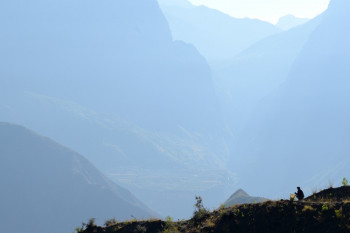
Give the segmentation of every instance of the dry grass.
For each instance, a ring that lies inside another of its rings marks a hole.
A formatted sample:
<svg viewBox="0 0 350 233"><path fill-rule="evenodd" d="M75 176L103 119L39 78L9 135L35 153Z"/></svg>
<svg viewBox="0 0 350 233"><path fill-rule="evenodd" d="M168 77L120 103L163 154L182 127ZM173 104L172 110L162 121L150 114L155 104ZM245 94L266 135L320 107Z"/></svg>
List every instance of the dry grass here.
<svg viewBox="0 0 350 233"><path fill-rule="evenodd" d="M302 212L306 212L308 211L311 212L316 210L311 206L307 205L305 205L302 211Z"/></svg>

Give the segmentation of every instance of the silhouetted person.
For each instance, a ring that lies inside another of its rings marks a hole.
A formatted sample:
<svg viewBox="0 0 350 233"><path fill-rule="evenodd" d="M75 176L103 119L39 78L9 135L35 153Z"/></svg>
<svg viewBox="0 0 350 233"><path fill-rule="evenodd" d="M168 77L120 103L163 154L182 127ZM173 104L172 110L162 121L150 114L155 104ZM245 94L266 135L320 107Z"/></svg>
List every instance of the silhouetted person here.
<svg viewBox="0 0 350 233"><path fill-rule="evenodd" d="M300 187L297 187L298 191L295 193L297 198L299 199L297 200L302 200L304 198L304 194Z"/></svg>

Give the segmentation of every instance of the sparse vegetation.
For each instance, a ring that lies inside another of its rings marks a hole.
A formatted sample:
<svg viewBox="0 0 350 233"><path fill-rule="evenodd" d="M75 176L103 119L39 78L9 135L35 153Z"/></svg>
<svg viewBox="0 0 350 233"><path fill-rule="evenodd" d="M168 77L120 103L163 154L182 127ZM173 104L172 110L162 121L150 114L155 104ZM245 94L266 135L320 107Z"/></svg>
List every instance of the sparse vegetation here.
<svg viewBox="0 0 350 233"><path fill-rule="evenodd" d="M344 186L348 186L348 180L344 177L342 181L342 185Z"/></svg>
<svg viewBox="0 0 350 233"><path fill-rule="evenodd" d="M117 224L119 222L115 219L117 218L111 218L113 219L106 220L104 224L106 227L112 226Z"/></svg>
<svg viewBox="0 0 350 233"><path fill-rule="evenodd" d="M336 217L338 218L342 218L343 217L342 208L342 207L338 210L334 210L335 212Z"/></svg>
<svg viewBox="0 0 350 233"><path fill-rule="evenodd" d="M226 205L224 204L222 204L220 205L218 210L222 210L226 208Z"/></svg>
<svg viewBox="0 0 350 233"><path fill-rule="evenodd" d="M350 222L350 187L342 187L338 188L330 188L314 194L306 198L302 201L294 202L290 202L289 200L269 201L261 203L238 205L226 208L222 205L217 209L211 212L204 208L202 198L197 195L194 214L192 219L185 221L173 221L172 217L168 217L163 221L159 220L137 221L133 219L129 221L121 222L109 225L104 228L94 228L90 232L87 227L84 232L83 227L76 230L77 233L120 233L124 232L147 233L209 233L234 232L238 233L255 232L270 232L283 232L287 233L304 232L315 232L319 233L340 232L349 232ZM90 222L84 226L94 225Z"/></svg>
<svg viewBox="0 0 350 233"><path fill-rule="evenodd" d="M305 205L302 211L303 212L311 211L315 211L315 210L312 206L308 205Z"/></svg>
<svg viewBox="0 0 350 233"><path fill-rule="evenodd" d="M163 233L177 233L178 231L178 230L174 223L172 218L169 215L166 219L165 223L165 227L164 228Z"/></svg>
<svg viewBox="0 0 350 233"><path fill-rule="evenodd" d="M141 225L137 225L136 230L135 228L135 233L146 233L147 232L147 228L146 227Z"/></svg>
<svg viewBox="0 0 350 233"><path fill-rule="evenodd" d="M91 218L90 220L89 218L88 224L87 222L86 227L87 229L92 228L97 226L95 222L95 218Z"/></svg>
<svg viewBox="0 0 350 233"><path fill-rule="evenodd" d="M329 208L327 204L326 203L322 205L322 211L326 211L330 209Z"/></svg>
<svg viewBox="0 0 350 233"><path fill-rule="evenodd" d="M203 201L201 196L197 196L195 197L196 201L195 206L194 204L195 210L193 216L193 220L196 221L200 220L206 216L209 212L205 207L204 209Z"/></svg>
<svg viewBox="0 0 350 233"><path fill-rule="evenodd" d="M79 226L81 227L76 227L75 230L76 233L80 233L84 232L84 226Z"/></svg>

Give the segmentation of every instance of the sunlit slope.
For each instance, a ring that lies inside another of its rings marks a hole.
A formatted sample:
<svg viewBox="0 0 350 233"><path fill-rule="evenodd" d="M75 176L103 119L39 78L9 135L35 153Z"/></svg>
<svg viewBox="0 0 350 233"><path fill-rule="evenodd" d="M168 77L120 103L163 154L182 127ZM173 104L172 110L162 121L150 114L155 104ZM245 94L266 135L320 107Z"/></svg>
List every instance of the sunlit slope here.
<svg viewBox="0 0 350 233"><path fill-rule="evenodd" d="M218 65L232 58L236 55L256 42L266 37L282 31L271 24L259 20L234 18L217 10L211 9L204 6L194 6L187 1L175 1L159 0L160 5L169 23L173 37L177 40L181 40L194 45L204 57L208 60L211 65Z"/></svg>
<svg viewBox="0 0 350 233"><path fill-rule="evenodd" d="M276 27L281 29L284 30L289 30L293 28L301 25L306 23L306 22L310 20L307 18L298 18L292 15L287 15L285 16L280 18L277 24L276 23Z"/></svg>

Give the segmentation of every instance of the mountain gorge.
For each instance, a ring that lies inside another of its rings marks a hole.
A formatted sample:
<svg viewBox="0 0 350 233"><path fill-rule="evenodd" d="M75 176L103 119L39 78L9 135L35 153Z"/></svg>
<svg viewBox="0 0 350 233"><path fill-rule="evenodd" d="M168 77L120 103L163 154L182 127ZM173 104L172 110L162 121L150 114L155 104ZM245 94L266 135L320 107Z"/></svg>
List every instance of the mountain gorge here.
<svg viewBox="0 0 350 233"><path fill-rule="evenodd" d="M155 215L170 216L176 219L188 218L193 212L193 197L201 195L209 208L216 208L240 186L249 192L273 199L286 198L299 185L307 192L326 183L339 181L347 175L350 131L349 116L350 34L348 30L350 3L346 0L332 0L327 11L303 24L285 31L269 23L251 19L237 19L215 10L202 6L195 6L186 0L70 0L34 1L13 0L0 3L0 121L14 123L0 123L0 185L7 187L1 195L1 215L6 223L6 233L52 231L52 226L60 232L72 231L79 223L93 217L100 221L110 218L126 219L132 215L138 218L148 218ZM250 197L244 190L239 190L229 199L254 201L258 197ZM303 210L302 204L288 205L286 200L273 206L278 213L279 205ZM22 224L14 231L18 218L28 219L29 224ZM47 219L41 230L35 228L39 218ZM44 138L16 124L27 127L54 140ZM269 210L267 203L249 207L265 209ZM223 220L215 210L211 219ZM319 203L313 207L321 210L323 204ZM167 224L159 221L161 229ZM227 225L219 225L219 232Z"/></svg>
<svg viewBox="0 0 350 233"><path fill-rule="evenodd" d="M226 64L227 61L256 42L268 36L279 33L281 30L269 23L254 19L241 19L232 17L219 11L202 6L195 6L186 0L179 1L175 0L159 0L159 4L167 19L174 39L184 41L193 44L207 60L211 66Z"/></svg>
<svg viewBox="0 0 350 233"><path fill-rule="evenodd" d="M128 0L96 2L91 0L57 1L48 1L36 0L31 2L17 0L3 3L0 12L1 41L0 46L0 120L24 125L65 145L84 155L110 178L121 183L161 213L182 216L183 212L192 213L192 207L186 204L192 201L194 194L228 183L227 178L233 176L227 168L226 162L228 161L227 138L220 136L227 133L220 111L209 66L205 60L193 46L180 41L173 41L167 22L155 0ZM183 195L183 209L177 208L178 195ZM170 208L175 213L167 213Z"/></svg>
<svg viewBox="0 0 350 233"><path fill-rule="evenodd" d="M93 1L57 1L51 4L44 1L37 0L30 4L24 1L15 1L3 4L1 12L2 44L1 76L4 81L3 88L30 91L76 102L82 105L99 111L115 113L143 125L151 124L153 128L161 129L170 125L181 125L185 127L200 127L201 120L197 124L192 120L200 118L195 113L205 112L207 117L215 117L215 109L212 82L209 68L204 60L192 46L179 42L173 42L169 28L156 2L152 0L144 1L135 0L107 1L101 4ZM204 104L212 108L204 108ZM193 107L197 111L190 111ZM139 117L141 111L143 116Z"/></svg>
<svg viewBox="0 0 350 233"><path fill-rule="evenodd" d="M348 77L350 73L349 66L350 58L348 48L349 33L340 25L344 25L349 21L346 12L350 9L350 5L347 1L335 0L330 3L329 9L323 15L320 23L311 34L292 66L286 81L276 92L262 102L240 136L235 152L237 161L231 163L236 164L235 168L249 166L259 174L259 178L255 176L244 176L244 182L255 182L257 190L267 189L276 191L282 188L286 190L290 187L302 185L311 188L322 184L326 177L330 180L341 180L349 163L348 155L349 124L347 120L349 113ZM287 182L292 176L294 181ZM268 178L269 184L264 183Z"/></svg>
<svg viewBox="0 0 350 233"><path fill-rule="evenodd" d="M261 101L279 88L287 79L289 72L293 65L295 60L308 40L309 36L319 24L323 16L322 14L303 25L281 33L267 37L252 45L247 49L232 58L228 64L222 67L213 67L213 72L218 94L226 121L230 126L234 135L237 137L244 128L250 118Z"/></svg>

